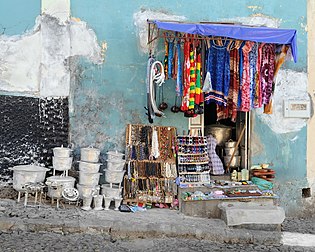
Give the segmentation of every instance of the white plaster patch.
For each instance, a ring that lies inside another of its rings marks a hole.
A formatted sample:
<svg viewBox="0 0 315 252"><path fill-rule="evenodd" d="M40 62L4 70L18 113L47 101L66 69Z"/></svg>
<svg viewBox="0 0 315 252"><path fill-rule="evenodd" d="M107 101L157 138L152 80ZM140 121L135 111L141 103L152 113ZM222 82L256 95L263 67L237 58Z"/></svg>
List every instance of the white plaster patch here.
<svg viewBox="0 0 315 252"><path fill-rule="evenodd" d="M281 27L280 26L282 20L261 14L253 14L253 15L246 17L238 17L226 19L223 20L225 21L239 23L244 25L263 26L275 28Z"/></svg>
<svg viewBox="0 0 315 252"><path fill-rule="evenodd" d="M139 50L143 53L148 53L149 49L149 47L147 43L148 41L148 27L147 20L164 20L183 21L187 19L183 16L172 15L157 11L145 10L141 10L141 11L134 13L133 17L135 26L136 26L138 35L139 43L138 42L139 48ZM151 48L153 51L156 47L156 43L151 43Z"/></svg>
<svg viewBox="0 0 315 252"><path fill-rule="evenodd" d="M6 36L4 35L0 36L0 90L8 91L35 92L39 92L39 71L41 52L40 48L41 46L39 19L38 18L36 24L33 30L21 36Z"/></svg>
<svg viewBox="0 0 315 252"><path fill-rule="evenodd" d="M59 19L60 21L64 23L65 22L69 19L70 13L70 0L42 0L41 3L41 10L42 14L47 14L55 17Z"/></svg>
<svg viewBox="0 0 315 252"><path fill-rule="evenodd" d="M74 59L79 56L85 57L92 62L96 64L102 64L104 60L104 53L106 46L100 46L97 40L95 32L87 26L86 22L78 20L70 20L63 25L58 18L47 15L42 15L37 18L36 25L32 32L20 36L4 37L0 37L0 90L11 92L28 92L35 95L45 96L69 96L70 84L70 79L69 58Z"/></svg>
<svg viewBox="0 0 315 252"><path fill-rule="evenodd" d="M289 99L292 100L310 100L307 91L307 73L303 72L298 72L291 70L279 70L277 77L275 90L273 98L273 113L269 115L263 113L262 109L258 109L254 110L264 123L268 125L275 133L280 134L292 132L296 132L300 130L307 125L307 119L301 118L288 118L284 117L284 101Z"/></svg>

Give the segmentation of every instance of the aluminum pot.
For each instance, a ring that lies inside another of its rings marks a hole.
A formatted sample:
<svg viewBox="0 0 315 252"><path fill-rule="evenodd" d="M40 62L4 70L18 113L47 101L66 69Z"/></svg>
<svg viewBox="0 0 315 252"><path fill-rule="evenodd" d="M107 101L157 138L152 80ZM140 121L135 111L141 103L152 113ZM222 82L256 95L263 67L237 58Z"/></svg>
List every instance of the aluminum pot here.
<svg viewBox="0 0 315 252"><path fill-rule="evenodd" d="M80 198L89 197L93 195L95 193L97 194L100 189L98 185L93 185L91 186L78 184L76 185L79 192Z"/></svg>
<svg viewBox="0 0 315 252"><path fill-rule="evenodd" d="M92 173L98 173L101 165L103 164L99 163L94 163L82 161L79 161L79 169L81 172Z"/></svg>
<svg viewBox="0 0 315 252"><path fill-rule="evenodd" d="M232 159L230 166L231 167L238 167L240 166L240 162L241 156L234 156ZM225 166L229 166L228 165L230 161L232 156L224 156L224 162Z"/></svg>
<svg viewBox="0 0 315 252"><path fill-rule="evenodd" d="M123 171L117 170L119 171L105 169L104 172L105 170L105 181L108 183L121 183L123 179L123 177L125 173L124 169Z"/></svg>
<svg viewBox="0 0 315 252"><path fill-rule="evenodd" d="M111 159L107 160L107 169L113 171L122 171L124 169L125 165L125 160L124 160Z"/></svg>
<svg viewBox="0 0 315 252"><path fill-rule="evenodd" d="M122 187L120 187L116 185L112 185L112 187L111 188L110 184L103 184L101 187L101 194L105 195L105 197L109 197L113 198L118 197L116 198L121 197Z"/></svg>
<svg viewBox="0 0 315 252"><path fill-rule="evenodd" d="M52 177L48 177L46 181L46 185L48 186L48 191L47 195L52 198L62 198L62 192L64 188L74 188L75 180L75 178L68 176L50 176Z"/></svg>
<svg viewBox="0 0 315 252"><path fill-rule="evenodd" d="M236 147L237 142L232 140L231 138L230 141L229 139L226 143L225 141L225 147L229 148L234 147Z"/></svg>
<svg viewBox="0 0 315 252"><path fill-rule="evenodd" d="M56 170L61 171L70 170L72 166L73 157L59 157L56 156L52 157L53 161L53 168Z"/></svg>
<svg viewBox="0 0 315 252"><path fill-rule="evenodd" d="M124 156L124 153L121 153L117 151L109 151L105 154L107 154L107 159L110 160L114 159L117 160L122 160Z"/></svg>
<svg viewBox="0 0 315 252"><path fill-rule="evenodd" d="M65 158L70 157L72 150L69 148L64 148L62 145L61 147L57 147L53 148L53 151L54 157L61 157Z"/></svg>
<svg viewBox="0 0 315 252"><path fill-rule="evenodd" d="M233 127L217 124L213 124L215 125L207 125L205 128L205 135L211 135L216 138L218 147L219 146L224 146L225 142L229 140L231 138L232 132Z"/></svg>
<svg viewBox="0 0 315 252"><path fill-rule="evenodd" d="M225 147L224 151L225 149L225 155L227 156L231 156L233 153L235 149L235 151L234 155L236 156L239 155L239 151L237 147L237 150L236 147Z"/></svg>
<svg viewBox="0 0 315 252"><path fill-rule="evenodd" d="M24 189L24 185L28 183L35 183L44 182L46 174L46 172L50 170L50 169L35 165L18 165L20 166L15 166L12 168L8 168L13 171L13 188L18 191L23 191Z"/></svg>
<svg viewBox="0 0 315 252"><path fill-rule="evenodd" d="M81 161L92 162L96 163L99 162L100 150L96 148L88 147L86 148L81 148Z"/></svg>
<svg viewBox="0 0 315 252"><path fill-rule="evenodd" d="M79 172L79 184L83 185L92 186L98 185L99 181L99 180L101 173L88 173L80 171Z"/></svg>

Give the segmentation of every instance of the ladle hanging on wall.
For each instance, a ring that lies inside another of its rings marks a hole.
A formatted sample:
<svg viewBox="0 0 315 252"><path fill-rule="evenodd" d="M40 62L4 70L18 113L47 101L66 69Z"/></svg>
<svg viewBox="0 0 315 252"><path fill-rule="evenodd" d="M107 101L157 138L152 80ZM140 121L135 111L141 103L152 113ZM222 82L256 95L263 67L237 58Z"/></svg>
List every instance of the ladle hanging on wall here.
<svg viewBox="0 0 315 252"><path fill-rule="evenodd" d="M171 111L174 113L178 113L180 110L181 112L180 107L177 106L177 94L175 97L175 102L173 106L171 107Z"/></svg>
<svg viewBox="0 0 315 252"><path fill-rule="evenodd" d="M168 104L165 102L164 101L164 95L163 86L165 85L162 85L160 90L158 90L162 93L161 97L162 95L162 100L158 107L159 109L159 110L163 111L168 108Z"/></svg>

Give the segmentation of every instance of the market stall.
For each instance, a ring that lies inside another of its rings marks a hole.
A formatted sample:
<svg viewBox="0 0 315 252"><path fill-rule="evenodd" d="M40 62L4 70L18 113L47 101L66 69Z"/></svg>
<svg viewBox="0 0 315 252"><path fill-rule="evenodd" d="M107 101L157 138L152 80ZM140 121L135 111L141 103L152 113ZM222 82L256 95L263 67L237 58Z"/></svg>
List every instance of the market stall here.
<svg viewBox="0 0 315 252"><path fill-rule="evenodd" d="M273 202L277 197L269 190L265 191L261 183L259 186L250 181L250 177L257 177L267 182L271 182L275 175L274 170L255 170L250 173L250 163L248 159L248 152L250 141L250 110L261 108L268 114L272 113L272 104L273 94L276 87L276 79L278 71L286 59L292 58L297 62L297 37L296 30L249 26L227 23L190 23L169 21L148 20L149 33L148 31L149 56L148 69L156 61L153 44L159 39L163 40L165 52L160 60L158 72L166 79L175 82L175 91L179 116L184 116L188 118L203 117L204 125L199 125L204 129L196 134L191 133L177 138L178 150L177 157L179 177L178 183L181 208L183 212L192 213L191 202L217 207L218 200L269 200ZM154 105L165 101L154 100L152 90L159 93L163 84L151 82L148 89L148 108L149 122L152 123L155 115L161 115L163 108ZM207 149L201 147L199 142L195 142L194 138L201 139ZM214 134L215 128L225 133ZM225 184L223 188L217 190L221 184ZM186 146L186 138L190 142ZM205 159L204 152L208 154ZM224 177L215 177L219 175Z"/></svg>

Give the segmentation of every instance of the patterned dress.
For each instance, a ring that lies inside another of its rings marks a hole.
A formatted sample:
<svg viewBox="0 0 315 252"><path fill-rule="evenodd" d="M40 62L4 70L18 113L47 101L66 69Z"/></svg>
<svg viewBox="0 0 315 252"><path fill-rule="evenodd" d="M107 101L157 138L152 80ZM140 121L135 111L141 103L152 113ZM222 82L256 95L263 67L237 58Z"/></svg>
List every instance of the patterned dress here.
<svg viewBox="0 0 315 252"><path fill-rule="evenodd" d="M243 65L242 78L241 97L241 105L240 110L246 112L250 110L250 63L249 54L252 48L255 43L251 41L246 41L246 42L242 49L243 53Z"/></svg>
<svg viewBox="0 0 315 252"><path fill-rule="evenodd" d="M229 116L232 119L230 120L234 122L236 121L237 113L237 108L240 85L240 81L239 76L240 73L239 68L239 64L240 56L239 49L241 45L241 41L235 41L231 48L230 49L230 86L228 98L228 102Z"/></svg>
<svg viewBox="0 0 315 252"><path fill-rule="evenodd" d="M207 103L214 102L220 105L227 106L227 99L229 90L230 76L230 56L227 47L229 43L229 40L225 40L222 46L217 45L212 39L210 42L210 48L208 49L207 66L207 71L210 72L211 77L212 89L210 92L205 95L205 99Z"/></svg>

